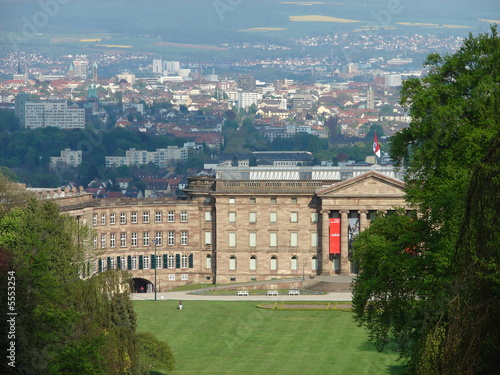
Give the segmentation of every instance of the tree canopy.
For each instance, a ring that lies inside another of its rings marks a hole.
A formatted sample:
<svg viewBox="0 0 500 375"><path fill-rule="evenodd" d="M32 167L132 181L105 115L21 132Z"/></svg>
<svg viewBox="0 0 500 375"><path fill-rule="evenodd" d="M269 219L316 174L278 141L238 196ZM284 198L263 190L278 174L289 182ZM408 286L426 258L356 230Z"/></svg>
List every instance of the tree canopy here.
<svg viewBox="0 0 500 375"><path fill-rule="evenodd" d="M355 242L355 259L359 262L360 272L354 283L354 305L356 320L368 328L375 343L382 348L392 336L398 341L402 354L409 358L409 372L421 374L485 374L498 367L491 354L498 351L498 329L492 329L493 317L499 314L499 237L491 232L490 222L499 222L486 214L500 205L497 188L498 160L491 156L498 144L500 124L500 40L495 26L489 33L468 37L458 51L448 56L429 55L426 62L429 74L421 78L411 78L403 83L401 104L409 110L412 120L409 127L391 138L391 157L406 168L405 187L407 203L417 212L410 227L405 215L378 218ZM472 332L483 332L488 339L479 353L478 336ZM482 181L486 194L479 194L478 178ZM490 235L485 243L480 236L481 229ZM457 360L456 355L465 356L469 361Z"/></svg>

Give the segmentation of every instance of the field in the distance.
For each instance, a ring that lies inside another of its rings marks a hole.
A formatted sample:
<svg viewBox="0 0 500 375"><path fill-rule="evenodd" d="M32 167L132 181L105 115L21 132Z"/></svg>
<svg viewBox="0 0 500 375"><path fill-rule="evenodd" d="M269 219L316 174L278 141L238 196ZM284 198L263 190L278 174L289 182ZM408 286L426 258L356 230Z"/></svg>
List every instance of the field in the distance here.
<svg viewBox="0 0 500 375"><path fill-rule="evenodd" d="M134 303L138 318L138 330L151 332L171 346L177 361L176 370L170 374L177 375L210 375L231 374L244 375L267 374L282 375L347 374L404 374L404 367L397 361L398 355L394 351L378 353L369 342L365 331L355 325L350 312L322 311L277 311L256 308L257 302L184 301L184 310L178 311L178 301L138 301Z"/></svg>

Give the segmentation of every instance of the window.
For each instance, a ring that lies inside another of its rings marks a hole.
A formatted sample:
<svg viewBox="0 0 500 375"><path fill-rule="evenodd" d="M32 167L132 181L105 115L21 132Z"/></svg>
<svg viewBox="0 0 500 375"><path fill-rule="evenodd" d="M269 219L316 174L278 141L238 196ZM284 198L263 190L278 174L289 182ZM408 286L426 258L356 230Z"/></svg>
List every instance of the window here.
<svg viewBox="0 0 500 375"><path fill-rule="evenodd" d="M181 280L186 281L188 280L188 274L181 274Z"/></svg>
<svg viewBox="0 0 500 375"><path fill-rule="evenodd" d="M206 233L205 231L205 245L211 245L212 239L212 233L207 231Z"/></svg>
<svg viewBox="0 0 500 375"><path fill-rule="evenodd" d="M149 256L145 255L144 257L143 255L143 269L149 269L150 267L149 260Z"/></svg>
<svg viewBox="0 0 500 375"><path fill-rule="evenodd" d="M110 236L110 246L111 248L115 248L116 246L116 235L115 233L111 233Z"/></svg>
<svg viewBox="0 0 500 375"><path fill-rule="evenodd" d="M144 211L143 214L143 223L149 223L149 211Z"/></svg>
<svg viewBox="0 0 500 375"><path fill-rule="evenodd" d="M296 256L292 256L291 259L291 263L290 267L292 271L294 271L298 270L298 258Z"/></svg>
<svg viewBox="0 0 500 375"><path fill-rule="evenodd" d="M270 198L270 203L272 204L276 204L277 203L277 199L275 198Z"/></svg>
<svg viewBox="0 0 500 375"><path fill-rule="evenodd" d="M143 232L143 242L142 246L149 246L149 232Z"/></svg>
<svg viewBox="0 0 500 375"><path fill-rule="evenodd" d="M127 268L126 262L126 258L125 257L121 257L120 260L120 267L122 270L126 270Z"/></svg>
<svg viewBox="0 0 500 375"><path fill-rule="evenodd" d="M205 211L205 220L206 222L210 222L212 218L211 211Z"/></svg>
<svg viewBox="0 0 500 375"><path fill-rule="evenodd" d="M106 214L102 213L104 214L101 214L101 225L106 225Z"/></svg>
<svg viewBox="0 0 500 375"><path fill-rule="evenodd" d="M251 271L255 271L257 268L257 258L255 256L251 256L250 259L250 269Z"/></svg>
<svg viewBox="0 0 500 375"><path fill-rule="evenodd" d="M132 256L131 259L131 269L133 270L137 270L137 256Z"/></svg>
<svg viewBox="0 0 500 375"><path fill-rule="evenodd" d="M171 281L175 281L175 276L177 275L173 274L169 274L168 276L168 280Z"/></svg>
<svg viewBox="0 0 500 375"><path fill-rule="evenodd" d="M293 247L297 247L298 245L298 233L296 232L291 232L290 235L290 246Z"/></svg>
<svg viewBox="0 0 500 375"><path fill-rule="evenodd" d="M298 221L298 213L296 212L291 212L290 215L290 222L295 223L299 222Z"/></svg>
<svg viewBox="0 0 500 375"><path fill-rule="evenodd" d="M272 271L276 271L277 269L277 258L276 256L272 256L271 259L270 266L270 268Z"/></svg>
<svg viewBox="0 0 500 375"><path fill-rule="evenodd" d="M97 214L94 214L93 217L93 226L97 226Z"/></svg>
<svg viewBox="0 0 500 375"><path fill-rule="evenodd" d="M115 269L116 267L115 258L113 257L108 258L109 262L108 263L108 269Z"/></svg>
<svg viewBox="0 0 500 375"><path fill-rule="evenodd" d="M275 212L271 212L270 215L270 222L272 223L276 223L277 221L277 213Z"/></svg>
<svg viewBox="0 0 500 375"><path fill-rule="evenodd" d="M97 249L97 236L94 236L93 241L93 248L96 249Z"/></svg>
<svg viewBox="0 0 500 375"><path fill-rule="evenodd" d="M316 256L313 256L311 260L311 269L315 271L318 269L318 265L317 258Z"/></svg>
<svg viewBox="0 0 500 375"><path fill-rule="evenodd" d="M120 224L126 224L126 213L120 213Z"/></svg>
<svg viewBox="0 0 500 375"><path fill-rule="evenodd" d="M159 269L163 268L162 267L162 256L160 255L156 255L156 267L154 268Z"/></svg>
<svg viewBox="0 0 500 375"><path fill-rule="evenodd" d="M180 218L180 222L188 222L188 218L187 211L181 211Z"/></svg>
<svg viewBox="0 0 500 375"><path fill-rule="evenodd" d="M211 269L212 267L212 259L211 255L206 255L206 263L205 268L207 269Z"/></svg>
<svg viewBox="0 0 500 375"><path fill-rule="evenodd" d="M116 224L115 213L111 213L110 216L110 224L112 225Z"/></svg>
<svg viewBox="0 0 500 375"><path fill-rule="evenodd" d="M126 233L120 233L120 247L126 247Z"/></svg>
<svg viewBox="0 0 500 375"><path fill-rule="evenodd" d="M156 211L155 214L155 222L157 223L161 223L162 221L162 212L160 211Z"/></svg>
<svg viewBox="0 0 500 375"><path fill-rule="evenodd" d="M175 220L175 215L174 211L168 211L167 220L169 222L174 222Z"/></svg>
<svg viewBox="0 0 500 375"><path fill-rule="evenodd" d="M311 246L313 247L317 247L318 245L318 234L316 232L312 232L311 235Z"/></svg>
<svg viewBox="0 0 500 375"><path fill-rule="evenodd" d="M236 221L236 212L229 212L229 223L235 223Z"/></svg>
<svg viewBox="0 0 500 375"><path fill-rule="evenodd" d="M162 233L161 231L157 231L156 233L155 231L155 240L156 246L162 246Z"/></svg>
<svg viewBox="0 0 500 375"><path fill-rule="evenodd" d="M101 247L103 250L106 246L106 234L101 234Z"/></svg>
<svg viewBox="0 0 500 375"><path fill-rule="evenodd" d="M252 247L256 247L257 237L257 233L255 232L250 232L249 235L249 246Z"/></svg>
<svg viewBox="0 0 500 375"><path fill-rule="evenodd" d="M168 255L168 268L170 269L174 269L175 267L175 257L172 253L171 255Z"/></svg>
<svg viewBox="0 0 500 375"><path fill-rule="evenodd" d="M169 231L168 234L168 245L175 245L175 232L173 231Z"/></svg>
<svg viewBox="0 0 500 375"><path fill-rule="evenodd" d="M250 204L256 204L256 198L249 198Z"/></svg>
<svg viewBox="0 0 500 375"><path fill-rule="evenodd" d="M230 256L229 263L229 270L236 270L236 257L234 256Z"/></svg>
<svg viewBox="0 0 500 375"><path fill-rule="evenodd" d="M250 212L249 215L249 223L256 223L257 219L257 213L255 212Z"/></svg>
<svg viewBox="0 0 500 375"><path fill-rule="evenodd" d="M277 247L277 233L273 232L271 232L270 235L270 247Z"/></svg>
<svg viewBox="0 0 500 375"><path fill-rule="evenodd" d="M131 223L135 224L136 222L137 224L137 212L132 212L131 215Z"/></svg>
<svg viewBox="0 0 500 375"><path fill-rule="evenodd" d="M181 255L181 268L188 268L188 256L186 255Z"/></svg>
<svg viewBox="0 0 500 375"><path fill-rule="evenodd" d="M131 235L131 246L134 247L138 246L138 237L137 232L132 232Z"/></svg>
<svg viewBox="0 0 500 375"><path fill-rule="evenodd" d="M291 204L297 204L297 198L291 198L291 202L290 200Z"/></svg>
<svg viewBox="0 0 500 375"><path fill-rule="evenodd" d="M180 242L181 245L188 245L188 232L186 231L181 231L181 235Z"/></svg>
<svg viewBox="0 0 500 375"><path fill-rule="evenodd" d="M318 221L319 216L318 213L311 213L311 223L317 223Z"/></svg>
<svg viewBox="0 0 500 375"><path fill-rule="evenodd" d="M236 245L236 234L235 232L231 232L227 235L229 235L228 242L228 246L231 247L235 247Z"/></svg>
<svg viewBox="0 0 500 375"><path fill-rule="evenodd" d="M229 198L229 204L235 204L235 198Z"/></svg>

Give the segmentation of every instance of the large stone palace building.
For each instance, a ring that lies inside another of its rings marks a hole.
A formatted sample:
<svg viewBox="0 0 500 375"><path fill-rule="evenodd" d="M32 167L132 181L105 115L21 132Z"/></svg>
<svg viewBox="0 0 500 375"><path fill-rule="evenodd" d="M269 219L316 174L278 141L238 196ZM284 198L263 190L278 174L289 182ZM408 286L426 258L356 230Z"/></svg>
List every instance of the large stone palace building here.
<svg viewBox="0 0 500 375"><path fill-rule="evenodd" d="M76 218L80 224L92 227L95 231L93 245L96 250L95 273L116 268L130 270L136 287L151 291L156 279L157 291L164 291L176 286L191 283L224 283L319 275L349 275L357 272L355 263L351 262L352 239L374 219L378 212L405 206L402 177L390 167L380 166L342 168L336 167L230 167L218 169L215 177L191 178L184 199L162 198L147 198L93 199L89 196L58 198L61 210Z"/></svg>

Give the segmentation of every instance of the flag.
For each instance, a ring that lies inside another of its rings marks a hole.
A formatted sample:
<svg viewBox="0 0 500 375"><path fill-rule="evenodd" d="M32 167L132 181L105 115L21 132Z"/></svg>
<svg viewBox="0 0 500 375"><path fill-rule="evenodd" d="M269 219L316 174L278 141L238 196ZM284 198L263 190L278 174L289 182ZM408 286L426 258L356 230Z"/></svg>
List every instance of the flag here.
<svg viewBox="0 0 500 375"><path fill-rule="evenodd" d="M378 138L376 132L374 134L373 151L377 157L380 157L381 155L380 146L378 140Z"/></svg>

